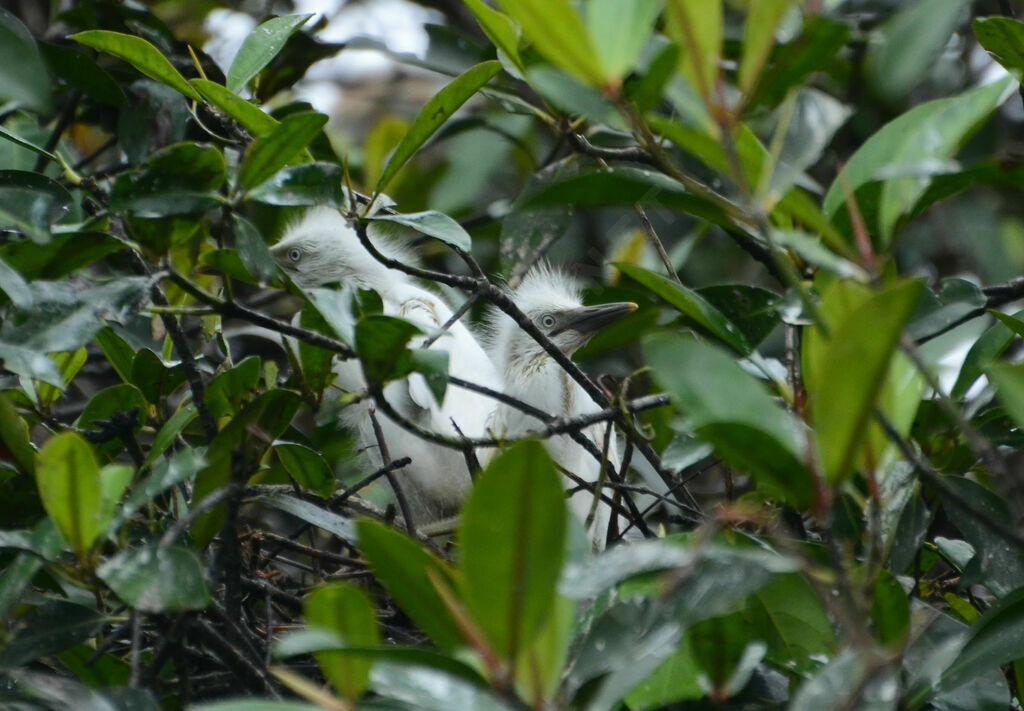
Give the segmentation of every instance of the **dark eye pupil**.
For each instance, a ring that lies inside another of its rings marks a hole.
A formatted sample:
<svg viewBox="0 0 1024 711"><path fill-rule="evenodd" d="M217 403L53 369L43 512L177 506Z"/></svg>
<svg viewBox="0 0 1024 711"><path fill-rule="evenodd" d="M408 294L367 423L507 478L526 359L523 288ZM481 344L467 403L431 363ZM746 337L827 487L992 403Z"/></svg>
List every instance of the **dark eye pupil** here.
<svg viewBox="0 0 1024 711"><path fill-rule="evenodd" d="M298 261L301 255L300 251L294 248L289 254L291 261Z"/></svg>

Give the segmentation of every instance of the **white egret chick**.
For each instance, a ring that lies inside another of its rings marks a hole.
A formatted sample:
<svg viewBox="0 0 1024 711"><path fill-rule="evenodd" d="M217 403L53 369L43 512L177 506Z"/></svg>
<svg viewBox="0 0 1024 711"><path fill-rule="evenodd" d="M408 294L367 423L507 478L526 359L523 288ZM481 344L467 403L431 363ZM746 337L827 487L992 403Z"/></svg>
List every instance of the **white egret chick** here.
<svg viewBox="0 0 1024 711"><path fill-rule="evenodd" d="M533 338L519 328L511 318L497 311L492 317L489 352L494 363L503 377L503 388L505 393L552 415L568 418L596 412L601 409L577 382L573 380ZM533 269L510 295L513 301L562 352L570 355L583 345L602 327L636 310L637 304L626 302L583 306L578 288L571 278L546 266ZM545 445L557 465L588 483L597 482L602 466L587 450L568 435L557 435L546 440ZM497 437L521 435L538 428L538 420L510 405L499 404L491 415L491 430ZM598 505L588 534L595 549L603 549L611 517L611 507L602 501ZM594 495L592 491L578 490L570 498L570 507L584 523L593 505ZM607 427L612 427L612 423L596 423L582 431L602 451ZM621 462L613 432L608 451L609 462L617 468ZM578 484L565 477L567 488L578 488Z"/></svg>
<svg viewBox="0 0 1024 711"><path fill-rule="evenodd" d="M404 317L432 335L454 315L452 309L439 297L405 273L381 264L365 249L352 225L336 210L320 206L307 211L300 220L287 228L281 240L270 250L275 260L298 285L308 288L336 282L378 292L385 315ZM402 428L383 414L380 418L382 434L393 460L408 455L412 463L394 474L408 500L416 525L454 515L472 482L462 452L426 441ZM483 437L495 399L450 386L439 406L421 374L413 373L407 379L390 383L383 390L384 397L397 412L414 424L449 437L458 437L453 421L466 437ZM497 390L501 388L500 377L480 344L465 325L457 320L429 347L449 352L449 374ZM377 467L382 463L369 414L372 403L368 401L346 408L344 418L358 433L359 443ZM336 385L350 392L365 392L366 384L359 362L353 359L335 362ZM403 247L372 233L374 246L385 255L413 265L416 259Z"/></svg>

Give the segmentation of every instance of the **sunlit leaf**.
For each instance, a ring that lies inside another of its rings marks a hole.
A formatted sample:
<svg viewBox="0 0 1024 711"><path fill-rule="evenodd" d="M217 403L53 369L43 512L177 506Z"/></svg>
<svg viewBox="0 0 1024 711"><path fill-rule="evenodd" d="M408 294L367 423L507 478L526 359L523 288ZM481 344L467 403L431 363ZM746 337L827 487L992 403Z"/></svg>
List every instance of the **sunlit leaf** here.
<svg viewBox="0 0 1024 711"><path fill-rule="evenodd" d="M201 100L200 96L162 53L152 44L143 38L118 32L103 30L89 30L69 36L70 38L82 44L111 54L127 61L144 74L151 78L175 89L190 99Z"/></svg>

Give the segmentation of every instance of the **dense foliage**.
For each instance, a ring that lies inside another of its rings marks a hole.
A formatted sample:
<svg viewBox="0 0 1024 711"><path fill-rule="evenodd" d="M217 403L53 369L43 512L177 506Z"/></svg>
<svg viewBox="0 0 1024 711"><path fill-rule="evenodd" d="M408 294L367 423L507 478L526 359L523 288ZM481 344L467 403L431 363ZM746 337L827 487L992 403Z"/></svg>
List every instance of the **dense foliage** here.
<svg viewBox="0 0 1024 711"><path fill-rule="evenodd" d="M315 61L382 42L329 43L318 38L322 23L303 14L261 18L226 72L201 51L201 19L221 2L80 0L0 6L0 706L21 709L593 709L725 708L1006 710L1024 703L1024 368L1017 362L1024 317L1011 306L1024 295L1024 225L1018 201L1024 30L1006 3L935 0L479 0L428 3L444 12L423 57L394 53L435 88L413 115L376 114L366 135L343 133L291 92ZM494 442L500 452L476 478L453 534L431 538L406 526L383 480L401 481L400 444L386 469L374 473L339 420L344 407L420 370L438 395L456 391L442 359L423 357L413 327L383 314L372 292L296 287L277 266L268 248L296 213L313 204L341 209L365 240L372 220L403 224L437 290L476 321L486 307L519 314L498 284L517 281L539 259L574 265L592 303L633 300L640 309L602 332L565 366L616 424L626 456L600 486L634 530L598 555L562 502L564 481L539 440L584 426L547 412L526 442ZM332 388L332 362L355 357L371 382L368 394ZM387 191L395 207L369 216L364 197Z"/></svg>

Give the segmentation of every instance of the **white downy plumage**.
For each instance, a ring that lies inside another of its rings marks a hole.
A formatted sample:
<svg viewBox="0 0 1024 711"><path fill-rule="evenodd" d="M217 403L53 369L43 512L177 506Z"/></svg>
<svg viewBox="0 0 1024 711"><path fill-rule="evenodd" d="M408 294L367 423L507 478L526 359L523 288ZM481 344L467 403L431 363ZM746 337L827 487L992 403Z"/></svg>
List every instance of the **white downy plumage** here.
<svg viewBox="0 0 1024 711"><path fill-rule="evenodd" d="M376 291L382 299L384 315L399 316L419 325L429 336L452 317L454 311L439 297L405 273L382 265L366 250L352 226L338 211L328 208L312 208L286 230L282 239L270 250L276 260L299 286L308 288L335 282ZM418 525L454 515L472 482L462 452L427 442L380 414L378 418L392 460L408 455L412 464L395 472ZM469 438L486 436L485 425L496 401L491 398L451 386L439 406L421 374L415 373L403 380L387 384L383 397L405 418L427 429L453 438L458 435L451 421ZM486 353L465 325L457 321L429 347L449 352L449 374L499 391L502 382ZM375 466L382 464L368 412L373 403L363 402L345 409L345 421L358 431L360 445L366 450ZM346 359L335 364L336 384L344 390L361 393L367 387L358 361ZM409 251L371 232L377 250L408 265L416 262Z"/></svg>
<svg viewBox="0 0 1024 711"><path fill-rule="evenodd" d="M600 409L580 386L526 333L507 315L496 311L492 313L488 353L503 378L503 390L507 394L552 415L569 418L595 412ZM513 301L558 348L569 356L584 344L598 329L636 309L636 304L626 302L583 307L578 288L571 278L546 266L533 268L510 295ZM545 445L557 465L590 483L598 481L601 465L590 453L568 435L559 435L546 440ZM498 404L491 417L490 428L497 437L514 436L537 430L539 423L537 419L509 405ZM588 533L595 550L604 548L612 509L601 500ZM579 519L585 522L594 500L593 492L581 490L570 496L570 506ZM601 451L603 446L607 424L598 423L582 431ZM609 461L616 467L622 464L613 432L608 452ZM565 477L567 488L578 488L576 483Z"/></svg>

